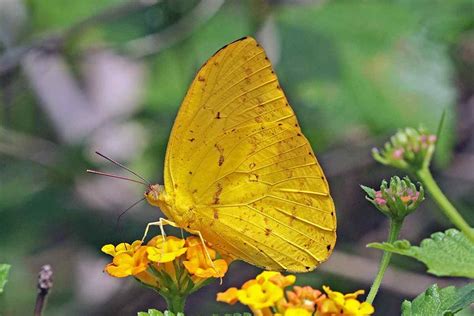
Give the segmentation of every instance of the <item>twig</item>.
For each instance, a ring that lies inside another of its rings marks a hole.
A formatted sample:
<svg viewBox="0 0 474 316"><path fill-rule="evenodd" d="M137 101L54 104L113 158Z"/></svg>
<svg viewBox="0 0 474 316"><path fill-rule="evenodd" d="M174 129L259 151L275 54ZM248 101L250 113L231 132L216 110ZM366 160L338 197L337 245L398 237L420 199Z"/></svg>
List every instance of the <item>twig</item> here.
<svg viewBox="0 0 474 316"><path fill-rule="evenodd" d="M74 24L61 32L45 35L39 38L34 39L30 42L7 50L0 58L0 76L4 75L19 65L23 57L32 50L36 49L50 51L58 50L66 41L79 34L91 27L108 21L117 19L132 12L141 10L157 4L161 0L131 0L105 9Z"/></svg>
<svg viewBox="0 0 474 316"><path fill-rule="evenodd" d="M47 294L48 296L49 291L52 287L53 283L52 282L52 277L53 273L52 269L50 265L45 265L41 267L38 278L38 293L35 307L34 312L34 316L41 316L43 310L45 305L46 299Z"/></svg>
<svg viewBox="0 0 474 316"><path fill-rule="evenodd" d="M224 3L224 0L202 0L191 11L178 21L162 31L158 33L149 35L142 38L129 41L125 45L125 52L136 58L142 58L156 53L168 47L181 40L184 36L189 35L191 31L203 24L216 14Z"/></svg>

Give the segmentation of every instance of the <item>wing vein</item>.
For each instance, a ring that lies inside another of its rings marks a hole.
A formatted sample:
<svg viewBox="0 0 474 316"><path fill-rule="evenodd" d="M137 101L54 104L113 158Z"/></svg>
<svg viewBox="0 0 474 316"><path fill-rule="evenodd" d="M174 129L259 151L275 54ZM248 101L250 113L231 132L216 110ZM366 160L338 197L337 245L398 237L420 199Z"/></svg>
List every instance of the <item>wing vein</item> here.
<svg viewBox="0 0 474 316"><path fill-rule="evenodd" d="M252 171L255 171L270 167L271 166L276 165L276 164L290 160L296 159L298 158L307 157L307 155L301 155L299 156L291 157L281 160L277 161L279 162L270 163L266 165L262 166L258 168L252 169Z"/></svg>
<svg viewBox="0 0 474 316"><path fill-rule="evenodd" d="M313 253L294 242L280 235L273 231L271 231L270 234L275 236L284 242L303 252L307 254L315 260L319 262L323 261L322 260L315 256ZM245 219L241 219L243 220L247 222L249 224L257 228L258 228L264 232L268 231L263 227L251 221ZM233 215L226 213L222 215L240 219L238 216ZM274 250L276 249L272 248L270 248Z"/></svg>
<svg viewBox="0 0 474 316"><path fill-rule="evenodd" d="M329 214L334 210L329 210L329 211L313 206L308 205L301 203L288 199L272 195L267 195L264 197L268 198L272 198L283 201L291 203L297 205L305 207Z"/></svg>
<svg viewBox="0 0 474 316"><path fill-rule="evenodd" d="M281 169L270 172L264 174L260 174L260 176L267 175L284 171L288 170L295 169L299 168L313 165L317 165L316 161L311 163L309 163L301 165L294 166L283 169Z"/></svg>
<svg viewBox="0 0 474 316"><path fill-rule="evenodd" d="M277 79L276 77L259 85L243 92L239 95L235 97L227 103L217 110L219 111L223 111L226 107L237 99L249 93L250 92L254 91L266 85L277 81Z"/></svg>
<svg viewBox="0 0 474 316"><path fill-rule="evenodd" d="M239 84L247 79L248 79L260 72L266 69L271 68L271 65L269 64L257 70L252 73L247 75L243 78L233 84L225 89L224 91L219 91L219 94L215 94L214 96L220 95L221 96Z"/></svg>
<svg viewBox="0 0 474 316"><path fill-rule="evenodd" d="M282 213L287 215L299 221L312 226L316 228L321 230L330 232L334 232L334 229L329 228L315 223L300 217L290 213L290 212L285 211L285 210L278 207L275 207L275 209Z"/></svg>
<svg viewBox="0 0 474 316"><path fill-rule="evenodd" d="M232 75L239 69L240 69L246 64L253 59L264 53L263 49L262 51L259 52L251 57L247 59L242 63L235 67L221 79L224 80L221 82L227 82L226 80Z"/></svg>
<svg viewBox="0 0 474 316"><path fill-rule="evenodd" d="M270 184L273 186L274 186L288 181L296 179L308 178L313 179L322 179L322 176L296 176L298 177L293 177L284 179Z"/></svg>
<svg viewBox="0 0 474 316"><path fill-rule="evenodd" d="M258 245L262 244L261 242L256 239L251 237L248 235L242 235L242 232L236 229L236 228L221 221L219 223L234 231L239 234L239 235L244 236L249 240L253 241L254 243ZM250 243L247 243L250 245L260 253L262 254L274 262L283 269L286 270L288 269L278 261L269 255L265 252L261 251L259 248L254 245ZM212 216L204 212L200 213L200 214L212 220L214 220ZM276 249L270 248L276 252L282 254L280 255L286 256L284 253ZM229 214L225 214L226 216L239 219L238 218L238 217ZM248 221L244 219L240 219L243 220L241 221L248 222ZM300 263L292 258L289 258L294 261ZM263 245L267 247L264 243Z"/></svg>
<svg viewBox="0 0 474 316"><path fill-rule="evenodd" d="M286 224L275 218L249 205L247 205L248 208L261 215L272 220L277 223L284 226L284 227L288 228L309 239L314 242L318 242L317 241L303 232Z"/></svg>
<svg viewBox="0 0 474 316"><path fill-rule="evenodd" d="M274 189L274 191L286 192L291 193L296 193L313 195L322 196L326 197L330 195L328 193L312 191L302 190L286 188L276 188L278 189Z"/></svg>
<svg viewBox="0 0 474 316"><path fill-rule="evenodd" d="M244 157L244 159L235 169L230 172L229 172L213 181L210 185L208 185L205 189L200 195L201 197L215 184L226 177L236 172L237 169L249 158L254 156L254 154L250 156ZM294 136L281 140L273 143L263 148L259 149L259 151L253 153L255 153L256 153L267 148L272 146L282 141L285 141L292 138ZM227 155L230 155L236 147L237 146L236 144ZM275 136L279 135L283 133L288 130L284 130L273 136Z"/></svg>

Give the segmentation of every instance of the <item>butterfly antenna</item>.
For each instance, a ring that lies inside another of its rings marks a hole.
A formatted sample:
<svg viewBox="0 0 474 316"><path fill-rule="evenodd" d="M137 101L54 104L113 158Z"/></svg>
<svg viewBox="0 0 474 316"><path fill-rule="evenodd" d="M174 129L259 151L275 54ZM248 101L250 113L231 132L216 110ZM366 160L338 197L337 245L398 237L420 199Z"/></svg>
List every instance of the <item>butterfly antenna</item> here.
<svg viewBox="0 0 474 316"><path fill-rule="evenodd" d="M135 202L126 209L120 213L121 214L117 217L116 226L116 230L118 230L120 222L121 219L123 215L124 215L131 209L146 199L144 197L139 200Z"/></svg>
<svg viewBox="0 0 474 316"><path fill-rule="evenodd" d="M152 184L143 177L138 174L122 164L112 159L97 151L95 153L103 158L116 165L131 173L139 178L149 185L151 185Z"/></svg>
<svg viewBox="0 0 474 316"><path fill-rule="evenodd" d="M145 187L149 187L150 184L142 181L140 181L133 179L116 175L99 171L87 169L86 172L99 175L105 176L118 179L129 181L141 184L145 186Z"/></svg>

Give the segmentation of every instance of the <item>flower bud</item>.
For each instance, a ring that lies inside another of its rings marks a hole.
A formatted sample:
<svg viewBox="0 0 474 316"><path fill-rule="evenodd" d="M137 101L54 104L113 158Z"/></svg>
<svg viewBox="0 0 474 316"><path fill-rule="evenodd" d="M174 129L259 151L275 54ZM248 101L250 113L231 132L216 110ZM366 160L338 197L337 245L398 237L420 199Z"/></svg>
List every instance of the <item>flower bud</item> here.
<svg viewBox="0 0 474 316"><path fill-rule="evenodd" d="M391 178L390 183L385 180L381 182L380 190L377 191L371 188L365 186L361 186L363 190L367 193L366 199L372 203L379 210L386 215L396 220L403 220L403 218L418 208L420 204L424 199L424 191L422 185L418 184L419 188L418 190L408 177L401 179L396 176Z"/></svg>
<svg viewBox="0 0 474 316"><path fill-rule="evenodd" d="M406 128L403 130L399 130L395 135L391 137L389 142L385 143L384 148L380 150L376 148L372 149L372 154L375 160L385 165L389 165L404 170L416 171L423 168L427 168L429 165L434 151L437 138L435 135L430 134L425 130L421 128L417 129L411 128Z"/></svg>

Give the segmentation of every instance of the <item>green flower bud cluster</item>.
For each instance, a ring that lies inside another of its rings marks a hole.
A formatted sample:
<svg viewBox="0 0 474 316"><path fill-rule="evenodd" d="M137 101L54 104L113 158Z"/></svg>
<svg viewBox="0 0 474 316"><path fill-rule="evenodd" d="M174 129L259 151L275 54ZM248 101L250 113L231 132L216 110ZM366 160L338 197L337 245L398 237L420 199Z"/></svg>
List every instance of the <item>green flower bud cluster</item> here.
<svg viewBox="0 0 474 316"><path fill-rule="evenodd" d="M420 204L424 199L424 188L418 183L419 189L411 181L408 177L401 179L396 176L391 178L389 183L384 179L381 184L379 191L365 186L361 186L363 190L367 193L366 199L374 205L380 211L391 218L397 220L403 220L405 216L417 209Z"/></svg>
<svg viewBox="0 0 474 316"><path fill-rule="evenodd" d="M389 142L385 143L384 148L380 150L376 148L372 149L372 154L375 160L385 165L389 165L400 169L412 171L413 172L429 166L435 147L437 137L429 133L423 129L406 128L398 131L394 136L392 136Z"/></svg>

